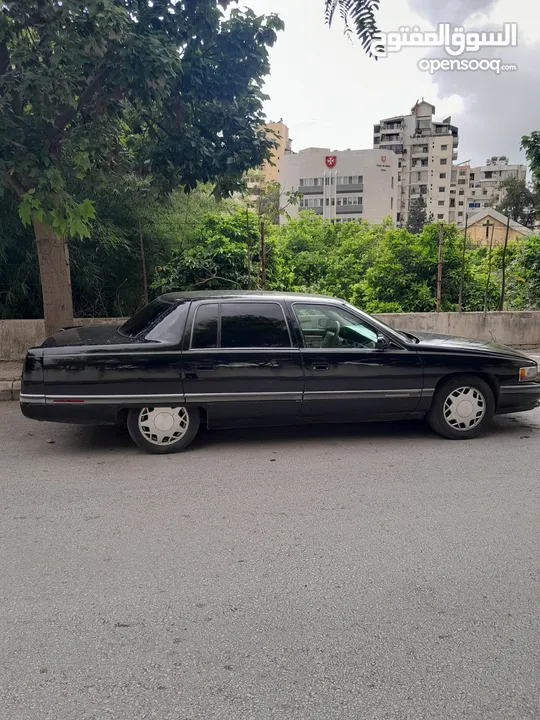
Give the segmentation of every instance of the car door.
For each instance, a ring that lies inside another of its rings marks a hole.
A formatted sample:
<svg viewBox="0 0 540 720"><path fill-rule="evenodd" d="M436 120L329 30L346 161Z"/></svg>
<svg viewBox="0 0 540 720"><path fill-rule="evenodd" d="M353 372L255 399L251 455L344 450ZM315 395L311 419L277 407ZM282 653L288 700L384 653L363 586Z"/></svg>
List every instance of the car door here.
<svg viewBox="0 0 540 720"><path fill-rule="evenodd" d="M381 336L381 330L361 314L356 314L338 303L310 302L293 303L293 317L303 342L301 350L305 374L305 383L301 417L325 420L383 419L413 413L419 405L423 387L422 365L418 355L407 343L400 344L394 336L385 338Z"/></svg>
<svg viewBox="0 0 540 720"><path fill-rule="evenodd" d="M253 419L262 422L269 422L296 417L300 411L304 378L302 360L299 348L293 346L289 327L282 304L275 301L232 300L219 302L205 301L194 305L188 321L189 335L185 340L183 356L183 382L186 402L206 406L211 424L226 424Z"/></svg>

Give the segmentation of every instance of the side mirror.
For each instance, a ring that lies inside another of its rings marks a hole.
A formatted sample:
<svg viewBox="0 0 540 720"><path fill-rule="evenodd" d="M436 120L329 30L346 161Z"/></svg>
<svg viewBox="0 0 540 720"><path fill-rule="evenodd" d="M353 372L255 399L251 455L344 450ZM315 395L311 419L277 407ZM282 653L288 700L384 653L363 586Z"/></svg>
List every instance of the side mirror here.
<svg viewBox="0 0 540 720"><path fill-rule="evenodd" d="M385 350L390 346L390 342L384 335L380 334L378 334L376 343L375 348L381 350Z"/></svg>

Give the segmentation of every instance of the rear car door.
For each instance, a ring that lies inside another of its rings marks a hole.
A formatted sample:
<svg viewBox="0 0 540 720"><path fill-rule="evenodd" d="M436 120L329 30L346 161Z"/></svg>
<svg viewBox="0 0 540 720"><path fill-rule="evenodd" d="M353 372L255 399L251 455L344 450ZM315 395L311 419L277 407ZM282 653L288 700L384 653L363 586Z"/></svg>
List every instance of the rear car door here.
<svg viewBox="0 0 540 720"><path fill-rule="evenodd" d="M361 314L357 315L340 304L327 304L323 302L299 302L292 305L294 318L303 341L302 354L305 372L305 385L301 417L325 420L383 419L413 413L419 405L423 388L422 364L417 353L405 343L400 344L395 337L387 338L386 346L382 346L381 330Z"/></svg>
<svg viewBox="0 0 540 720"><path fill-rule="evenodd" d="M252 419L262 422L295 418L300 412L304 378L301 354L298 347L293 346L289 327L282 304L276 301L231 299L230 301L205 301L193 304L188 320L183 355L183 383L186 402L206 406L211 424L225 424Z"/></svg>

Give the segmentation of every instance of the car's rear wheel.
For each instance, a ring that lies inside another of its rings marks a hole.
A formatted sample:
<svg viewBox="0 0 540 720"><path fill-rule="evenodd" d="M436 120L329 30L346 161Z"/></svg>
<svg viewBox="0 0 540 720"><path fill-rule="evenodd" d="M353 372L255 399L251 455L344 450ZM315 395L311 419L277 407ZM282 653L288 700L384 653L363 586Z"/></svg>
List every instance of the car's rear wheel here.
<svg viewBox="0 0 540 720"><path fill-rule="evenodd" d="M138 446L146 452L154 454L166 454L180 451L186 448L196 436L200 423L200 414L198 409L181 406L175 407L148 407L129 410L127 425L131 437Z"/></svg>
<svg viewBox="0 0 540 720"><path fill-rule="evenodd" d="M447 438L454 439L470 439L478 436L491 425L495 411L495 401L493 392L487 382L481 378L473 375L456 376L441 384L435 393L432 404L427 416L427 420L434 431Z"/></svg>

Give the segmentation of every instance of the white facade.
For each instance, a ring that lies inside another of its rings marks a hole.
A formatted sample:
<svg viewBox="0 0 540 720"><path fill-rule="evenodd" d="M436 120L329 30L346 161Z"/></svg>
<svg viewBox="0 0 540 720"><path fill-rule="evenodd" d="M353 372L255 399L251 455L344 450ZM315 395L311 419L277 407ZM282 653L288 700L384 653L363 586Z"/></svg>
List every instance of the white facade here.
<svg viewBox="0 0 540 720"><path fill-rule="evenodd" d="M415 198L424 197L427 208L427 216L432 215L435 221L450 222L458 221L454 195L451 191L456 187L452 177L453 161L457 159L458 129L452 125L450 117L441 122L433 122L435 107L423 100L416 103L409 115L402 115L384 119L374 126L374 147L382 152L394 151L398 155L399 174L398 178L399 192L398 223L404 226L407 222L410 203Z"/></svg>
<svg viewBox="0 0 540 720"><path fill-rule="evenodd" d="M396 223L398 208L398 159L393 151L359 150L333 151L326 148L309 148L296 153L283 156L280 166L280 182L282 190L282 207L287 203L287 192L297 191L303 194L299 205L289 205L285 210L291 218L297 217L301 210L310 209L324 218L338 222L365 219L372 223L379 223L388 215ZM282 215L281 223L287 222L287 217Z"/></svg>

